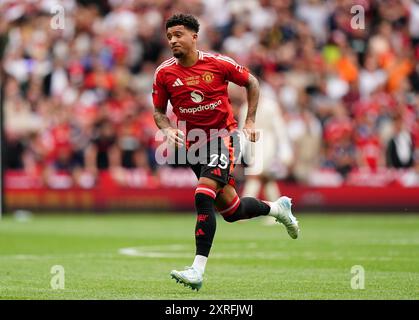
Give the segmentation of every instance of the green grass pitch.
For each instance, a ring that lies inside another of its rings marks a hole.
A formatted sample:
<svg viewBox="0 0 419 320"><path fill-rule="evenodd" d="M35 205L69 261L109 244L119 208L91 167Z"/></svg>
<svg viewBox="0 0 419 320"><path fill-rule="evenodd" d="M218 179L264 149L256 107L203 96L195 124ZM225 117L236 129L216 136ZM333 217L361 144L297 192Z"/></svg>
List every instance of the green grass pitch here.
<svg viewBox="0 0 419 320"><path fill-rule="evenodd" d="M195 214L135 214L73 215L65 213L59 215L35 215L29 222L19 222L9 215L0 220L0 299L260 299L419 299L419 215L333 215L297 214L302 231L301 237L297 240L290 239L282 225L264 225L263 218L231 224L217 218L217 230L202 289L198 292L183 287L170 278L169 274L172 269L179 269L191 264L194 254L194 234ZM61 265L64 269L64 289L51 289L51 279L55 276L50 272L53 265ZM359 273L351 273L351 268L355 265L363 266L365 273L365 289L352 289L351 284Z"/></svg>

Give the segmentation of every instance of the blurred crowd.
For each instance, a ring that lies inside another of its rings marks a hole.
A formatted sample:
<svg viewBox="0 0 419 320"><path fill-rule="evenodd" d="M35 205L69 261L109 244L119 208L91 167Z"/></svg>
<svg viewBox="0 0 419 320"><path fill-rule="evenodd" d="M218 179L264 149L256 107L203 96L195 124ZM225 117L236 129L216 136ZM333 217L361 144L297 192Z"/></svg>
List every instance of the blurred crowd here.
<svg viewBox="0 0 419 320"><path fill-rule="evenodd" d="M48 176L57 172L68 172L81 185L86 173L95 177L102 168L117 171L135 168L155 175L159 169L154 158L156 146L151 91L154 71L160 63L171 56L165 35L164 21L174 13L181 12L197 15L201 26L198 47L202 50L226 54L247 67L260 79L264 92L269 92L279 104L296 159L288 169L288 178L304 183L313 171L321 169L332 170L345 177L353 170L364 168L373 171L382 168L419 168L419 0L227 0L104 0L100 1L52 0L6 0L1 2L0 32L7 43L2 60L5 80L3 108L6 138L6 169L22 169L26 172ZM60 11L51 10L58 5L63 9L63 28L57 28L52 22Z"/></svg>

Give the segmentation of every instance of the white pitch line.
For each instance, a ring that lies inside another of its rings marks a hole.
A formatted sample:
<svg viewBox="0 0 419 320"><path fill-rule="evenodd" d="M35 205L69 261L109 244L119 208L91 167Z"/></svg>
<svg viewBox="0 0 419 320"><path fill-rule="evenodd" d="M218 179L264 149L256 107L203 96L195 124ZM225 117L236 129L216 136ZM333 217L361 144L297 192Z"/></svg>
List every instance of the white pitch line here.
<svg viewBox="0 0 419 320"><path fill-rule="evenodd" d="M193 249L186 246L180 245L169 245L167 246L145 246L122 248L118 250L118 254L125 255L134 257L153 258L189 258L193 256ZM235 259L239 258L243 259L250 258L281 259L290 259L290 256L282 253L273 253L255 252L252 254L248 254L244 255L241 253L215 253L211 254L211 258L216 259ZM254 245L250 246L254 248Z"/></svg>
<svg viewBox="0 0 419 320"><path fill-rule="evenodd" d="M136 247L122 248L118 250L119 254L130 256L150 258L186 258L191 256L191 254L186 252L187 247L182 245L178 245L174 245L160 246L148 246Z"/></svg>
<svg viewBox="0 0 419 320"><path fill-rule="evenodd" d="M0 255L0 260L4 259L5 260L11 259L18 260L30 260L53 259L75 259L80 258L78 259L89 258L105 258L114 257L116 256L109 253L79 253L77 254L64 254L48 255L44 255L40 254L40 255L27 254L5 255Z"/></svg>
<svg viewBox="0 0 419 320"><path fill-rule="evenodd" d="M277 252L266 252L256 251L258 252L236 253L219 253L215 252L211 254L211 259L251 259L280 260L302 259L304 260L321 261L328 260L341 261L349 258L345 256L336 254L329 256L318 256L312 253L304 252L290 255L285 253ZM133 257L152 258L189 258L193 256L193 251L190 247L181 245L169 245L165 246L145 246L122 248L118 250L119 254ZM358 257L349 257L352 259L357 259L363 261L418 261L419 258L384 256L370 257L372 256L362 256Z"/></svg>

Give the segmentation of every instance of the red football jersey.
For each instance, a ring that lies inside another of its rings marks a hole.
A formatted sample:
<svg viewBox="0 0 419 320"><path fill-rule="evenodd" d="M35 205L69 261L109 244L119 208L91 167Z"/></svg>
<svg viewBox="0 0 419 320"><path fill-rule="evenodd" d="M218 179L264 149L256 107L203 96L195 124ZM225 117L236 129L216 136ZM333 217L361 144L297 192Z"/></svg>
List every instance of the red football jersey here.
<svg viewBox="0 0 419 320"><path fill-rule="evenodd" d="M173 107L173 112L177 117L177 121L186 121L186 134L192 129L199 128L204 130L209 138L211 128L219 130L225 129L230 132L237 128L237 123L233 116L232 107L229 99L227 90L229 81L241 86L247 85L249 77L249 73L247 69L239 65L232 59L226 56L198 51L199 58L195 65L189 67L185 67L179 64L176 58L172 58L165 61L156 69L153 86L153 102L155 107L165 109L169 100Z"/></svg>

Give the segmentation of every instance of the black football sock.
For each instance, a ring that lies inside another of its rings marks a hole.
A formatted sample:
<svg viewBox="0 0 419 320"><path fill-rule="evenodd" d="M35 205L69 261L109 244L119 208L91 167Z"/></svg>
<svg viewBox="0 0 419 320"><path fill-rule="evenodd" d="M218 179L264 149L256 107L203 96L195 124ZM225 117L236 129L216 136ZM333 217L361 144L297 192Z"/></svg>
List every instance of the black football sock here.
<svg viewBox="0 0 419 320"><path fill-rule="evenodd" d="M268 215L270 211L270 206L264 202L255 198L251 197L244 197L240 199L240 203L234 211L223 215L224 219L229 222L234 222L240 220L250 219L255 217L264 215Z"/></svg>
<svg viewBox="0 0 419 320"><path fill-rule="evenodd" d="M196 249L196 255L200 255L208 257L212 244L216 229L216 221L214 203L215 193L214 191L214 195L208 195L208 192L198 191L198 188L195 194L195 205L197 213L197 219L195 231ZM200 187L201 190L204 187Z"/></svg>

